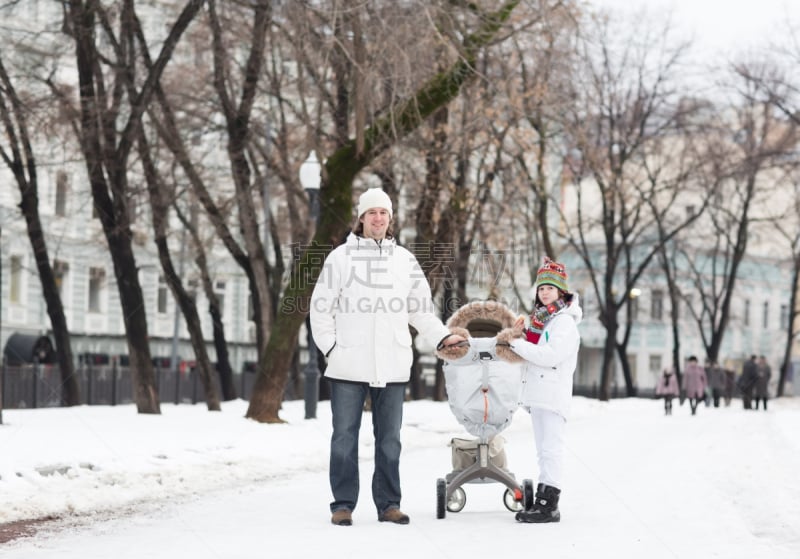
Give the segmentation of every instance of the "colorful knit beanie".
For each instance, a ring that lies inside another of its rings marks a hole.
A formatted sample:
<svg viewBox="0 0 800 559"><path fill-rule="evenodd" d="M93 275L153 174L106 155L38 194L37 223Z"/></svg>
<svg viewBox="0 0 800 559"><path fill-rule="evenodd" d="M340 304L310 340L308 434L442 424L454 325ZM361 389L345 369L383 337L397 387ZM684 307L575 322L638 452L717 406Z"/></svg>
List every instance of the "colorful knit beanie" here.
<svg viewBox="0 0 800 559"><path fill-rule="evenodd" d="M550 285L554 286L563 292L568 292L566 267L563 264L556 262L545 256L543 261L543 265L538 270L535 284L537 291L539 286L544 285Z"/></svg>

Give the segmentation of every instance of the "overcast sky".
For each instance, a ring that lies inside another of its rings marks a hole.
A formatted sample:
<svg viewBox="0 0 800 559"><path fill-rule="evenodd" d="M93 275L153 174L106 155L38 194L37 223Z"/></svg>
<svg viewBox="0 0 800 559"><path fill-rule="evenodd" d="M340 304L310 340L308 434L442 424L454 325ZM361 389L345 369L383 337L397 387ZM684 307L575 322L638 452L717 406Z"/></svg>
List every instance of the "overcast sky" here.
<svg viewBox="0 0 800 559"><path fill-rule="evenodd" d="M795 0L587 0L589 4L630 12L645 9L654 17L662 16L671 10L678 27L694 37L700 52L705 55L724 54L731 55L737 51L762 46L771 39L775 39L782 35L788 35L787 21L794 22L795 26L800 24L800 2Z"/></svg>

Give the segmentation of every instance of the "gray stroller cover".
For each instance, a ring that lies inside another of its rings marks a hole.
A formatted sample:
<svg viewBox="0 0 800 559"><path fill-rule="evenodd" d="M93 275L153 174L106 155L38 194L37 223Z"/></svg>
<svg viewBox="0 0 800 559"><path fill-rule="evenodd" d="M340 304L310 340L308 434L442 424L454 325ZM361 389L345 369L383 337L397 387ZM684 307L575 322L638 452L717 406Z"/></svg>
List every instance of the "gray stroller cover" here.
<svg viewBox="0 0 800 559"><path fill-rule="evenodd" d="M459 334L468 339L468 344L440 349L436 354L444 360L444 373L449 406L456 418L468 432L486 442L508 427L519 404L521 387L522 359L508 347L508 341L518 333L511 329L517 316L503 304L492 301L470 303L460 308L448 321L447 325L451 332Z"/></svg>

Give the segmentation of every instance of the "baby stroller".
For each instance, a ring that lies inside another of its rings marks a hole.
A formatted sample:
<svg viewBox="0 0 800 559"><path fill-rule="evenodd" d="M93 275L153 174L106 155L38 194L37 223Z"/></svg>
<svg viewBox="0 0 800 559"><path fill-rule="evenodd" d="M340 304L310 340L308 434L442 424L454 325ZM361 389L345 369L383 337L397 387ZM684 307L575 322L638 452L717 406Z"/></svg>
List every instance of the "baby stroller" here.
<svg viewBox="0 0 800 559"><path fill-rule="evenodd" d="M508 342L513 336L511 328L517 317L500 302L472 302L458 310L448 321L449 331L467 338L467 342L439 350L436 354L445 361L444 372L449 405L456 418L478 440L451 439L453 471L436 481L437 518L444 519L447 510L454 513L462 511L466 502L466 494L462 486L467 483L499 482L507 486L502 499L506 507L513 512L532 506L534 497L533 481L527 479L520 485L506 467L505 453L502 447L503 438L498 434L509 426L518 405L521 386L521 358L510 349Z"/></svg>

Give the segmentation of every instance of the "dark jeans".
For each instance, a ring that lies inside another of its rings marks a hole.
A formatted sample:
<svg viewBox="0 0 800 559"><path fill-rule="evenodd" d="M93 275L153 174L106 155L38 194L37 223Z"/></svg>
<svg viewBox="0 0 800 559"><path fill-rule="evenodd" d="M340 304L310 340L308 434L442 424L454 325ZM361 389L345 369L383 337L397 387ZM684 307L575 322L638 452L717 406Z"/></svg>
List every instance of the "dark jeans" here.
<svg viewBox="0 0 800 559"><path fill-rule="evenodd" d="M401 450L400 431L402 420L402 408L405 396L405 384L394 384L381 388L370 387L366 384L330 381L330 389L333 430L331 445L329 477L334 500L330 504L331 512L341 509L354 510L358 501L359 485L358 443L362 416L366 395L370 394L373 429L375 440L374 471L372 479L372 496L379 515L392 508L399 508L401 496L399 473L399 459Z"/></svg>
<svg viewBox="0 0 800 559"><path fill-rule="evenodd" d="M665 396L664 399L665 414L667 415L671 415L672 413L672 403L673 397L671 396Z"/></svg>

